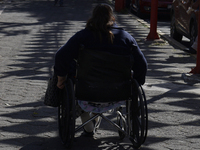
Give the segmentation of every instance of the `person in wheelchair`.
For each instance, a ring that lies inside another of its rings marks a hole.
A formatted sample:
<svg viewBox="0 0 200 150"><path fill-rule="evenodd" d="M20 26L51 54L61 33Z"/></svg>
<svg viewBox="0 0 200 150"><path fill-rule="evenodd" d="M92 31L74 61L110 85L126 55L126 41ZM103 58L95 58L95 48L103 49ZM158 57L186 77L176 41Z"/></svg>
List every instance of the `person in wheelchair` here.
<svg viewBox="0 0 200 150"><path fill-rule="evenodd" d="M83 29L74 34L56 53L55 58L54 73L58 76L58 80L57 87L63 89L65 85L64 84L67 75L71 76L75 76L75 70L76 65L74 60L78 60L79 52L81 48L94 50L96 51L107 52L118 55L127 55L131 52L131 56L134 61L134 65L132 67L133 73L132 78L136 79L139 84L142 85L145 83L145 78L147 70L147 62L136 41L131 35L122 28L118 27L116 23L112 7L107 4L98 4L93 10L92 17L87 21L85 29ZM104 112L114 107L120 106L120 105L124 104L123 98L122 101L115 102L109 103L102 103L92 104L86 101L77 101L81 107L85 112L80 116L83 122L87 120L87 119L91 117L89 113L92 109L94 113L99 113ZM84 128L85 133L89 134L93 134L95 126L91 121Z"/></svg>

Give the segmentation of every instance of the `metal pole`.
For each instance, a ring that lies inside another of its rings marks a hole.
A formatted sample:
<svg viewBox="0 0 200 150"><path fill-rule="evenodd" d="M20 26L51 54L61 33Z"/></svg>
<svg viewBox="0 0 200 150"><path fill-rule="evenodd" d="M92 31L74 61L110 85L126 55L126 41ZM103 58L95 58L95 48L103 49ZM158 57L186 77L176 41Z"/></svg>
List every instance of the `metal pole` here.
<svg viewBox="0 0 200 150"><path fill-rule="evenodd" d="M159 37L157 33L157 19L158 5L158 0L151 0L151 11L150 26L150 32L148 36L147 35L147 40L150 40L159 39Z"/></svg>

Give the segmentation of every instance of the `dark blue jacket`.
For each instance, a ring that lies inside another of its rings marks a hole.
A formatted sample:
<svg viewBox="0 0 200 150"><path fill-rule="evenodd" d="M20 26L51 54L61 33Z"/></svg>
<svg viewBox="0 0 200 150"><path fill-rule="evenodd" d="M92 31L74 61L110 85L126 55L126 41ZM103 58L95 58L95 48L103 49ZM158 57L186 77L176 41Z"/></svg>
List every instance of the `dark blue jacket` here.
<svg viewBox="0 0 200 150"><path fill-rule="evenodd" d="M87 48L94 48L98 50L112 52L110 53L121 54L127 54L130 52L130 48L134 45L138 47L137 49L133 51L134 65L132 69L133 69L134 73L134 77L140 84L144 84L147 70L147 63L145 58L143 54L137 44L135 40L131 35L121 28L118 28L115 24L111 29L111 30L114 35L114 39L113 44L108 40L107 35L102 34L102 40L100 40L99 36L94 34L95 33L88 29L84 29L78 32L68 40L68 42L58 50L55 56L55 62L54 71L56 75L61 76L66 76L70 71L70 66L73 60L77 59L80 46L83 45Z"/></svg>

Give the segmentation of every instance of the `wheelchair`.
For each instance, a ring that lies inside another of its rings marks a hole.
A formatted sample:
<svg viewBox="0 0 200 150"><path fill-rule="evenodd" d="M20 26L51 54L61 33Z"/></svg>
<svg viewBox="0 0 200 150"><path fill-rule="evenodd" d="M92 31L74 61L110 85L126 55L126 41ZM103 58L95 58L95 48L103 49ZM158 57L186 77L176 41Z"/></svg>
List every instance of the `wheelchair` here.
<svg viewBox="0 0 200 150"><path fill-rule="evenodd" d="M120 139L125 139L123 138L128 137L132 144L133 148L140 148L145 141L147 136L148 126L148 112L146 99L144 91L141 85L139 85L137 81L131 77L130 55L126 55L120 56L104 52L97 51L93 50L83 49L79 51L79 56L77 64L77 73L75 83L73 78L67 77L65 84L65 88L60 100L60 104L58 108L58 113L59 135L63 143L67 148L71 148L73 144L75 133L82 129L86 124L100 116L102 119L107 121L117 129ZM124 100L126 107L118 107L115 109L116 115L116 120L112 121L102 113L98 113L85 122L80 125L76 125L76 120L78 116L76 114L76 110L77 100L84 100L96 103L100 102L104 102L117 101Z"/></svg>

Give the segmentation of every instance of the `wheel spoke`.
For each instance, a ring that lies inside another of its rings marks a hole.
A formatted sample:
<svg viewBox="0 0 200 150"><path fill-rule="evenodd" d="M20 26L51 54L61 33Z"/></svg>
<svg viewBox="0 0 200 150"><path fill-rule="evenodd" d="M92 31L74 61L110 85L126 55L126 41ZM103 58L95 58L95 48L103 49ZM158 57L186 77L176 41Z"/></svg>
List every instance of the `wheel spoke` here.
<svg viewBox="0 0 200 150"><path fill-rule="evenodd" d="M132 143L134 148L139 148L145 141L147 134L148 117L147 110L147 106L145 94L141 86L137 85L137 82L136 84L137 88L133 88L133 90L138 90L136 102L133 96L132 103L131 102L130 107L128 110L130 113L128 120L130 120L128 124L129 126L129 133L131 137L130 139ZM134 108L132 111L131 108Z"/></svg>

